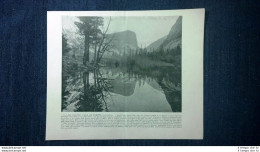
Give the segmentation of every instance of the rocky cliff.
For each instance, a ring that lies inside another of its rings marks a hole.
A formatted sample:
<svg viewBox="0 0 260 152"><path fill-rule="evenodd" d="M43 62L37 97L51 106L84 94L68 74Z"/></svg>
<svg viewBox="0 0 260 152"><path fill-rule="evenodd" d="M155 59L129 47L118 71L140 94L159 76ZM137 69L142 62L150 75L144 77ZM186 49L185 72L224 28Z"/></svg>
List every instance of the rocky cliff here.
<svg viewBox="0 0 260 152"><path fill-rule="evenodd" d="M126 31L124 31L111 34L108 36L111 37L113 39L112 44L112 51L120 55L124 54L124 51L127 55L132 49L132 51L137 48L138 48L136 35L135 32L128 30Z"/></svg>
<svg viewBox="0 0 260 152"><path fill-rule="evenodd" d="M152 49L156 50L157 49L161 48L166 49L172 49L178 47L176 46L180 46L181 48L182 30L182 17L179 17L176 21L174 25L172 27L167 36L164 37L159 39L148 46L147 48L151 50Z"/></svg>

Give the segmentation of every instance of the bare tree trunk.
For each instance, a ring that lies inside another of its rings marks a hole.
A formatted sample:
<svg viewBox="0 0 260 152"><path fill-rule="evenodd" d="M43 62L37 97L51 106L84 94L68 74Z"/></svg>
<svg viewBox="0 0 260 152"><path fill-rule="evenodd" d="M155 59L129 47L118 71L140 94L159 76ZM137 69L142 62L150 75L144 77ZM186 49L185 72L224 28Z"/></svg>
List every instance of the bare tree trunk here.
<svg viewBox="0 0 260 152"><path fill-rule="evenodd" d="M89 62L89 39L88 34L85 34L85 46L83 60L83 65L86 65L87 62Z"/></svg>
<svg viewBox="0 0 260 152"><path fill-rule="evenodd" d="M94 64L96 67L96 62L97 50L97 43L95 41L94 52Z"/></svg>
<svg viewBox="0 0 260 152"><path fill-rule="evenodd" d="M94 83L95 89L97 86L96 85L97 81L96 70L94 70Z"/></svg>
<svg viewBox="0 0 260 152"><path fill-rule="evenodd" d="M77 53L75 53L76 51L76 49L73 49L73 57L75 60L76 56L75 54Z"/></svg>
<svg viewBox="0 0 260 152"><path fill-rule="evenodd" d="M87 93L89 88L89 72L85 72L83 73L83 77L84 91L84 99L88 98L87 97Z"/></svg>
<svg viewBox="0 0 260 152"><path fill-rule="evenodd" d="M94 49L94 61L93 62L95 67L96 65L96 60L97 52L97 48L98 42L97 44L98 39L98 35L96 30L95 34L95 38ZM95 28L97 29L98 28L96 23Z"/></svg>
<svg viewBox="0 0 260 152"><path fill-rule="evenodd" d="M111 20L111 16L108 23L108 24L105 31L102 32L102 38L99 43L95 46L96 48L95 53L96 51L96 57L95 61L96 59L95 65L96 65L100 62L105 51L107 51L107 48L109 44L111 41L107 44L104 45L105 41L107 41L107 32L109 28Z"/></svg>

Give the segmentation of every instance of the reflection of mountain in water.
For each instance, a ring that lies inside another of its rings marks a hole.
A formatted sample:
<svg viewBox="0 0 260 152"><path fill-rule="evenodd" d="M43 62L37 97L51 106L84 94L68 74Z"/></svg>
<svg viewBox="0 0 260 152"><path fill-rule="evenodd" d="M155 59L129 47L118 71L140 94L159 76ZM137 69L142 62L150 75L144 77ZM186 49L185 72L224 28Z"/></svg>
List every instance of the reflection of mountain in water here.
<svg viewBox="0 0 260 152"><path fill-rule="evenodd" d="M152 87L157 90L162 91L162 90L161 86L154 80L150 80L152 81L146 81L146 83L150 85Z"/></svg>
<svg viewBox="0 0 260 152"><path fill-rule="evenodd" d="M142 90L136 89L138 90L135 89L136 85L136 82L139 82L139 88L146 89L150 88L148 87L143 88L145 87L143 86L148 85L152 88L157 90L161 92L165 97L166 102L168 102L173 112L181 112L181 78L180 71L170 70L166 67L161 67L160 69L152 70L154 71L145 72L141 70L139 70L131 71L130 73L126 73L122 72L123 70L119 68L112 70L114 80L111 81L112 88L111 92L125 96L138 95L133 91ZM141 100L142 97L136 97L136 100ZM147 95L151 97L154 99L153 94ZM153 100L150 98L146 97L147 99L145 100ZM149 91L142 95L146 96ZM116 73L120 73L121 74L116 74Z"/></svg>
<svg viewBox="0 0 260 152"><path fill-rule="evenodd" d="M115 79L110 81L110 83L112 86L112 88L110 90L111 92L125 96L129 96L133 94L134 92L135 87L136 83L136 81L131 81L127 78L125 77L121 78L123 77L116 77Z"/></svg>
<svg viewBox="0 0 260 152"><path fill-rule="evenodd" d="M101 63L95 68L86 69L74 68L74 64L70 66L63 65L64 69L68 69L75 72L67 72L64 70L67 75L63 75L62 80L62 111L77 111L81 112L86 111L129 112L181 112L182 108L181 99L181 52L182 30L182 17L179 17L167 35L157 40L146 48L138 48L136 36L135 32L131 31L124 31L107 35L113 39L110 51L105 53Z"/></svg>
<svg viewBox="0 0 260 152"><path fill-rule="evenodd" d="M109 68L105 69L97 70L89 73L85 73L81 74L81 78L76 77L71 79L75 80L74 82L68 79L66 89L70 88L72 90L70 94L66 95L65 103L63 111L94 111L129 112L181 112L181 89L180 78L162 68L151 72L146 73L138 71L125 71L119 68ZM83 87L78 88L74 85ZM169 77L173 76L174 78ZM154 73L158 73L157 75Z"/></svg>
<svg viewBox="0 0 260 152"><path fill-rule="evenodd" d="M112 112L172 112L172 110L170 104L168 103L166 98L163 92L157 90L152 88L151 86L146 83L145 83L140 86L136 85L133 95L129 96L124 96L117 94L116 94L111 97L113 99L108 102L109 111Z"/></svg>
<svg viewBox="0 0 260 152"><path fill-rule="evenodd" d="M155 89L163 92L164 93L167 100L170 105L173 112L179 112L181 109L181 90L180 85L176 85L168 81L163 80L158 82L154 80L150 81L146 81L147 85L148 84Z"/></svg>
<svg viewBox="0 0 260 152"><path fill-rule="evenodd" d="M164 81L160 81L159 84L161 87L165 95L167 100L171 107L173 112L180 112L181 110L181 95L180 86L175 86L174 84Z"/></svg>

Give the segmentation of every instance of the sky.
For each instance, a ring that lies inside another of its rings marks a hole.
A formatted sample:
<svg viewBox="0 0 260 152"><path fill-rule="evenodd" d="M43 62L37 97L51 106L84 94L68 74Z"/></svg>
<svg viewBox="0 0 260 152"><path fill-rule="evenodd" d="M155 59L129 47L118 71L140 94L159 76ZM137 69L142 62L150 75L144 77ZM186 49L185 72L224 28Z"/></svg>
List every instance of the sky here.
<svg viewBox="0 0 260 152"><path fill-rule="evenodd" d="M178 17L178 16L143 16L138 17L134 16L129 16L127 17L121 16L119 17L111 17L111 22L109 27L108 34L129 30L135 32L137 37L138 46L141 47L145 47L162 37L166 36L169 32L171 28L175 23ZM77 28L74 23L75 21L79 21L77 17L67 16L63 16L62 20L63 24L63 29L75 32L77 31ZM109 21L109 17L104 17L104 28L107 27L108 21Z"/></svg>

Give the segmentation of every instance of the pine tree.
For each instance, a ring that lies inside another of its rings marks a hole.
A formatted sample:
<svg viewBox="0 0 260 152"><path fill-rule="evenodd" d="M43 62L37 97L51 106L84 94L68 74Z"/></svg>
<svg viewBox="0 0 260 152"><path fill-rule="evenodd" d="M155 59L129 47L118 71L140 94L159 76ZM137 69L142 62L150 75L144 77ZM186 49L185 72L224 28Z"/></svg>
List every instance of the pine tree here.
<svg viewBox="0 0 260 152"><path fill-rule="evenodd" d="M69 50L67 39L63 33L62 36L62 51L63 55L64 55L69 52L70 48Z"/></svg>
<svg viewBox="0 0 260 152"><path fill-rule="evenodd" d="M84 35L85 39L84 42L85 44L83 60L83 63L85 66L88 61L89 63L89 53L90 45L93 44L94 44L96 48L96 46L98 42L98 36L101 32L100 27L103 26L103 18L101 17L78 17L80 21L81 22L75 22L75 24L78 28L81 35ZM96 53L96 49L95 47L95 51Z"/></svg>

